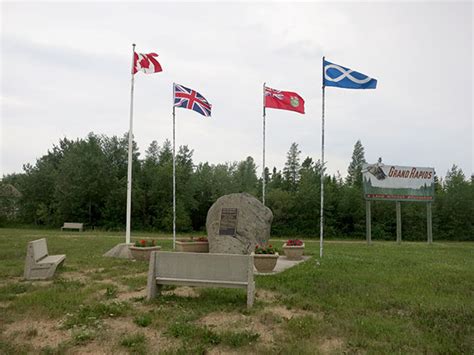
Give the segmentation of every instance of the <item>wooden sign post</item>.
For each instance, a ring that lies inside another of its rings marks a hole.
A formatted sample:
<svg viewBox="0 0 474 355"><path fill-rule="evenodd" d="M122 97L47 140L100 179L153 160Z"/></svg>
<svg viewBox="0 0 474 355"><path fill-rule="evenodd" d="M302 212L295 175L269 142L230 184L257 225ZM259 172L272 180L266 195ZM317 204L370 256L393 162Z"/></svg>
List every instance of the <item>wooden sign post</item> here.
<svg viewBox="0 0 474 355"><path fill-rule="evenodd" d="M432 226L432 202L434 199L434 168L427 168L383 165L380 158L377 164L364 164L362 169L363 177L364 197L366 201L366 234L367 244L370 245L372 241L371 230L371 201L376 200L395 201L396 209L396 238L397 244L401 244L402 238L401 201L419 202L423 202L427 203L427 239L429 244L433 243Z"/></svg>

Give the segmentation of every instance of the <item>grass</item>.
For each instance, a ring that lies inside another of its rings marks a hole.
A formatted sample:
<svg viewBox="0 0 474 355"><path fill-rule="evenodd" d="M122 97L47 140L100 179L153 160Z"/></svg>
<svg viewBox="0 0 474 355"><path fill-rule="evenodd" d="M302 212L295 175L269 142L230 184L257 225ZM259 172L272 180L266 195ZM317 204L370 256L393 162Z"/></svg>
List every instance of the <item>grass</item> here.
<svg viewBox="0 0 474 355"><path fill-rule="evenodd" d="M142 314L140 315L139 315L134 318L134 323L141 327L148 327L152 322L153 317L149 314Z"/></svg>
<svg viewBox="0 0 474 355"><path fill-rule="evenodd" d="M136 333L136 334L129 335L125 335L123 339L120 341L120 345L127 348L134 354L145 354L147 349L146 348L146 339L144 335L140 333Z"/></svg>
<svg viewBox="0 0 474 355"><path fill-rule="evenodd" d="M104 258L102 254L125 239L116 233L96 232L67 232L21 229L0 229L0 353L55 353L74 352L88 344L103 352L154 353L200 353L212 350L269 353L333 353L350 352L385 353L474 353L474 243L412 243L376 242L370 247L360 242L326 242L324 259L319 260L319 243L306 239L306 253L315 257L278 275L256 277L257 301L252 310L247 310L245 291L229 289L195 289L195 294L181 295L172 286L153 302L146 302L143 296L148 266L146 262ZM47 237L50 254L67 254L64 267L59 269L53 281L22 281L27 241ZM32 345L31 340L40 341L44 336L43 324L57 324L52 331L68 333L60 343ZM163 250L170 250L173 245L169 235L140 233L137 238L157 239ZM28 325L16 332L8 330L22 322ZM271 241L279 249L284 240ZM263 297L263 290L273 297Z"/></svg>

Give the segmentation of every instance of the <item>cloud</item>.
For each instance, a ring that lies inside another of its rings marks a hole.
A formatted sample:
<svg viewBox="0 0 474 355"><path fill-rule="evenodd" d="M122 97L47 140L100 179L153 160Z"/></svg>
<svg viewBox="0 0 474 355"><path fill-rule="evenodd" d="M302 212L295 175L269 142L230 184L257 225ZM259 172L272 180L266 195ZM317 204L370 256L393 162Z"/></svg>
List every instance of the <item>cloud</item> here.
<svg viewBox="0 0 474 355"><path fill-rule="evenodd" d="M300 93L306 100L306 115L274 110L267 111L267 162L269 167L283 167L291 142L298 142L304 158L307 154L315 160L320 158L321 114L321 58L324 54L331 60L379 79L379 88L369 91L341 90L330 88L326 90L326 151L329 173L346 172L355 141L361 138L369 162L382 156L387 164L432 166L443 173L455 162L468 174L472 171L472 5L467 3L174 3L82 3L2 3L2 44L1 173L19 172L24 162L32 163L62 137L83 137L89 132L120 136L129 129L131 43L136 42L138 52L157 51L164 72L152 75L136 74L134 133L142 153L154 139L161 143L172 135L171 88L174 81L200 91L213 105L213 117L205 120L192 111L177 109L177 144L186 144L195 150L194 160L216 163L243 159L249 154L261 165L262 137L262 84Z"/></svg>

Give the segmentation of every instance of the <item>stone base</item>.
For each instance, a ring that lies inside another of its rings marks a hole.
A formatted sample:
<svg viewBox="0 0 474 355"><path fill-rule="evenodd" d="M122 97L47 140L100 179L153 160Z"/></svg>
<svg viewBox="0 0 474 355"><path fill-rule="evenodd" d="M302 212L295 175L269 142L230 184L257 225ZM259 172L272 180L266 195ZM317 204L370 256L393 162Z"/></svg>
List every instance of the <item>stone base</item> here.
<svg viewBox="0 0 474 355"><path fill-rule="evenodd" d="M255 254L254 257L254 265L258 272L263 273L271 273L275 267L280 254L276 253L274 254Z"/></svg>
<svg viewBox="0 0 474 355"><path fill-rule="evenodd" d="M139 247L131 246L129 247L132 257L136 260L149 261L150 257L152 251L160 251L161 247L162 246L143 247Z"/></svg>
<svg viewBox="0 0 474 355"><path fill-rule="evenodd" d="M127 244L128 243L120 243L102 255L105 257L110 257L128 259L133 259L131 253L129 249L129 247L135 245L131 243Z"/></svg>
<svg viewBox="0 0 474 355"><path fill-rule="evenodd" d="M286 242L283 245L283 249L284 253L288 260L301 260L304 252L305 246L304 242L301 246L288 246Z"/></svg>
<svg viewBox="0 0 474 355"><path fill-rule="evenodd" d="M205 253L209 253L209 243L207 242L193 241L181 241L177 240L176 243L176 251L181 252L188 252Z"/></svg>
<svg viewBox="0 0 474 355"><path fill-rule="evenodd" d="M297 265L302 262L309 260L312 257L308 256L303 256L301 260L290 260L285 256L280 256L277 261L277 263L273 271L269 273L261 273L255 270L254 273L257 275L273 275L279 273Z"/></svg>

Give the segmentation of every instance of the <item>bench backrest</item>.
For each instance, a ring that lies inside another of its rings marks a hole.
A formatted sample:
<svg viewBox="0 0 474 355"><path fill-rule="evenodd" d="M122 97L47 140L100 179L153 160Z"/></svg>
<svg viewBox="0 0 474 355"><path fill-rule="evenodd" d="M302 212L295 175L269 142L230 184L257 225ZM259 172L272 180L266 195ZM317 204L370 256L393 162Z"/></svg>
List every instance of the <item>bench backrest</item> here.
<svg viewBox="0 0 474 355"><path fill-rule="evenodd" d="M253 273L253 263L248 255L220 254L214 254L179 252L156 252L155 265L156 277L171 278L179 278L193 280L233 281L238 282L248 282L249 271Z"/></svg>
<svg viewBox="0 0 474 355"><path fill-rule="evenodd" d="M63 226L63 228L83 228L83 223L75 223L65 222Z"/></svg>
<svg viewBox="0 0 474 355"><path fill-rule="evenodd" d="M33 255L35 262L40 260L47 256L48 256L47 244L45 238L44 238L29 242Z"/></svg>

